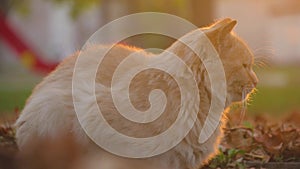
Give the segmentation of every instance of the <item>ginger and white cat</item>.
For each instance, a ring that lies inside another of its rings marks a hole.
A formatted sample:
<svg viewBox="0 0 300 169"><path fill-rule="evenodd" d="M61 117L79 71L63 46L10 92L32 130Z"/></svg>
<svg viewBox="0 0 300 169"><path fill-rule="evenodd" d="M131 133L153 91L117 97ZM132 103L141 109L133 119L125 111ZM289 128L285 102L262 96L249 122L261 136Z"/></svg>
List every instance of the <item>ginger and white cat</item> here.
<svg viewBox="0 0 300 169"><path fill-rule="evenodd" d="M34 140L47 137L52 138L59 137L59 134L70 134L74 136L79 145L86 147L90 151L97 150L102 160L112 164L119 164L123 168L131 168L136 167L140 168L183 169L193 169L198 168L208 161L211 157L217 153L217 149L222 133L222 128L226 120L224 111L222 120L213 134L207 141L201 144L198 142L199 128L204 122L207 116L211 101L211 93L210 82L207 71L202 62L193 51L179 41L177 41L166 50L177 55L187 64L194 74L198 85L200 98L200 104L198 116L194 126L187 136L176 146L170 150L164 153L153 157L142 159L133 159L120 157L107 152L96 146L85 134L78 121L74 108L72 96L72 80L74 67L78 53L66 59L48 76L35 88L26 105L16 123L16 133L17 143L21 151L26 145ZM173 78L167 74L157 70L145 71L134 78L129 89L131 102L138 110L145 111L150 107L148 99L149 93L153 88L159 88L164 91L167 97L168 103L162 116L152 123L148 124L138 124L131 122L118 114L111 97L111 93L97 89L97 84L111 86L112 75L119 63L130 54L139 51L141 58L146 57L154 57L153 54L144 52L140 49L128 47L123 45L115 45L109 52L101 64L96 76L96 93L97 101L102 112L109 124L118 131L129 136L140 137L147 137L159 134L170 126L176 117L180 106L180 91ZM227 18L219 21L210 26L201 29L209 39L219 54L224 67L227 87L226 108L233 102L238 102L246 99L243 93L250 88L249 93L256 85L258 80L252 69L253 61L253 55L244 42L231 31L236 24L235 20ZM196 30L184 36L193 47L197 48L201 48L203 42L195 36ZM84 73L97 59L97 54L90 60L85 60L85 66L79 69ZM89 122L88 126L92 128L100 127L95 123L93 123L93 117L89 117L89 111L86 112L86 117ZM159 54L155 57L161 57L161 63L156 64L168 64L168 60ZM198 49L200 55L207 55L206 58L209 58L209 53L203 49ZM103 46L99 46L97 51L104 51L107 47ZM88 104L92 104L88 98L81 98ZM82 89L84 93L84 85L85 79L82 79ZM118 168L111 165L110 168Z"/></svg>

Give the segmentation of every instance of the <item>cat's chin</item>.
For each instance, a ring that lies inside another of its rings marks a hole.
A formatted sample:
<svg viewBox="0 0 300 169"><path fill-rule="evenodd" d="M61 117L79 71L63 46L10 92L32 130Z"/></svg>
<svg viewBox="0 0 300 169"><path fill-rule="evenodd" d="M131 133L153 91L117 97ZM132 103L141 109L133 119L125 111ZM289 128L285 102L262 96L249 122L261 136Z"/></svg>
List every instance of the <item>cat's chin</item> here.
<svg viewBox="0 0 300 169"><path fill-rule="evenodd" d="M235 94L233 95L229 95L226 100L225 106L227 107L234 103L237 103L245 101L247 99L247 95L243 97L243 96L242 94L238 95L240 94Z"/></svg>
<svg viewBox="0 0 300 169"><path fill-rule="evenodd" d="M230 103L235 103L247 101L249 95L253 92L254 88L250 88L247 90L246 91L243 95L243 92L239 92L231 93L227 95L226 104L226 106L232 104Z"/></svg>

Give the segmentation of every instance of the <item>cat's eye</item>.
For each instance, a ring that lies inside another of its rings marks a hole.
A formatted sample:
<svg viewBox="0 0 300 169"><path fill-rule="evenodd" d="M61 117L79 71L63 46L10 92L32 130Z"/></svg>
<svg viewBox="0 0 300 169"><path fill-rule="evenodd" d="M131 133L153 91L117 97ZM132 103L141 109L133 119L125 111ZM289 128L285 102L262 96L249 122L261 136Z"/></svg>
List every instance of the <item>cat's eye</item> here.
<svg viewBox="0 0 300 169"><path fill-rule="evenodd" d="M243 67L246 68L249 66L247 64L243 64Z"/></svg>

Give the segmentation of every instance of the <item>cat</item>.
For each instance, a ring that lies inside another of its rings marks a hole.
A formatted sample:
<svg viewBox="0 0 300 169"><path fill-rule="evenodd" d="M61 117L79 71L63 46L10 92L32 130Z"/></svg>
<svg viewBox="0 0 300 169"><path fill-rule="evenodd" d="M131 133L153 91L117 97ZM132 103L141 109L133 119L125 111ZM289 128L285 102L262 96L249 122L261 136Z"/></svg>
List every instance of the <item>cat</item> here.
<svg viewBox="0 0 300 169"><path fill-rule="evenodd" d="M177 145L165 153L152 157L140 159L123 158L105 151L98 147L90 140L81 127L78 121L74 108L72 96L72 80L74 67L79 54L79 52L67 58L35 88L32 94L28 99L24 108L15 124L16 128L16 135L17 143L21 151L25 148L27 144L37 139L47 137L52 138L59 137L59 134L68 135L73 135L80 146L87 147L87 151L92 151L97 150L97 154L101 154L102 160L106 159L113 164L122 164L119 166L131 168L136 167L141 168L184 169L194 169L202 166L217 153L218 146L222 135L222 129L226 121L226 113L228 109L223 112L221 122L217 124L217 128L209 139L203 143L198 143L199 131L199 126L204 123L208 113L211 102L211 93L210 82L207 71L201 60L196 55L188 46L177 40L166 50L175 54L182 59L194 74L199 91L200 99L200 103L199 110L196 121L193 127L186 137ZM135 76L129 89L131 102L137 110L144 111L150 108L150 104L148 100L149 92L155 88L159 88L164 91L168 101L164 113L156 120L152 123L146 124L138 124L130 121L119 115L113 104L113 100L109 91L104 91L97 86L110 86L112 83L112 76L117 66L130 54L138 52L142 59L153 57L160 57L157 64L168 64L168 57L153 54L140 49L124 45L116 44L111 49L99 67L96 76L96 98L103 115L111 126L118 131L126 135L140 138L152 136L159 134L168 128L177 117L178 109L180 109L180 90L175 80L168 74L156 69L146 70ZM227 93L225 105L227 108L233 103L242 101L247 99L247 95L256 87L258 80L252 68L254 57L251 51L243 40L238 37L232 30L238 22L229 18L218 21L207 27L199 28L211 42L218 53L222 62L224 68L227 87ZM193 31L183 36L196 48L200 48L203 41L195 36L198 31ZM97 61L97 55L91 51L92 57L86 57L89 59L83 60L83 66L78 69L84 73ZM94 118L87 110L86 117L89 122L87 125L92 128L98 128L97 124L93 123ZM200 55L210 58L210 53L205 50L199 49ZM104 51L109 47L105 46L97 46L97 52ZM88 104L92 104L88 98L82 98L78 97ZM86 79L82 79L83 93L85 80ZM177 69L173 64L174 70ZM90 76L86 72L86 76Z"/></svg>

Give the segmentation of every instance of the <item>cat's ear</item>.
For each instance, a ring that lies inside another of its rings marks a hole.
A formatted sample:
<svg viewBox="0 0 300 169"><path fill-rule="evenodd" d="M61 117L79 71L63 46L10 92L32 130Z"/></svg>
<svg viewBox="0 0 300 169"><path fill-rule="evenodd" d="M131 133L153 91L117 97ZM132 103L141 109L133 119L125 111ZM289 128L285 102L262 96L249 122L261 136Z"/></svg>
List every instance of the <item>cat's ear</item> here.
<svg viewBox="0 0 300 169"><path fill-rule="evenodd" d="M237 23L237 21L235 20L233 20L231 21L225 25L222 31L221 30L221 34L225 35L230 33L234 28Z"/></svg>
<svg viewBox="0 0 300 169"><path fill-rule="evenodd" d="M215 46L218 51L222 50L220 48L221 44L224 44L224 42L228 36L228 34L229 36L237 23L237 21L235 20L229 19L231 18L227 18L222 20L221 20L215 23L206 29L205 32L207 36ZM230 45L230 44L225 43L225 44Z"/></svg>
<svg viewBox="0 0 300 169"><path fill-rule="evenodd" d="M207 33L212 35L216 37L218 37L218 39L221 39L228 35L233 29L237 23L237 21L235 20L233 20L229 18L225 18L225 19L218 21L212 25L211 25L207 31Z"/></svg>

